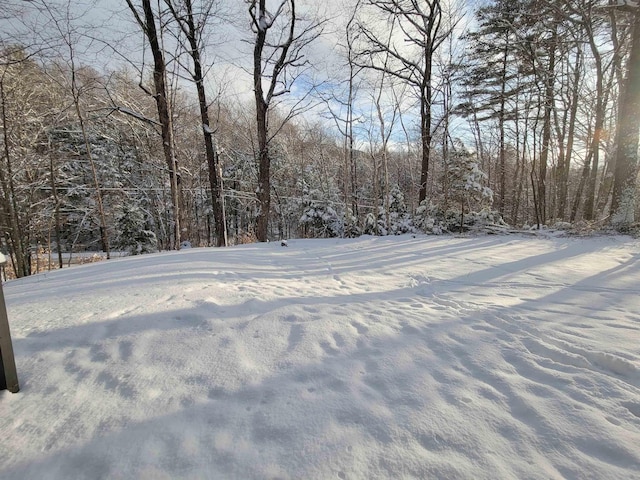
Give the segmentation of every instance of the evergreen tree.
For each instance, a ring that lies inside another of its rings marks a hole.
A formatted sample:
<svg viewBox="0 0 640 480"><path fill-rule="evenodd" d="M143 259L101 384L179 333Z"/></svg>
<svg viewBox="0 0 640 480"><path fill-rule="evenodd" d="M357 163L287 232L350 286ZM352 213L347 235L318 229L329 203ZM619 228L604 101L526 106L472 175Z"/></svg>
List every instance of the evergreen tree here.
<svg viewBox="0 0 640 480"><path fill-rule="evenodd" d="M322 195L322 192L317 189L311 188L305 184L303 195L303 206L304 210L299 222L306 228L308 234L313 237L338 237L342 236L344 229L343 220L327 198Z"/></svg>
<svg viewBox="0 0 640 480"><path fill-rule="evenodd" d="M469 60L462 71L462 84L466 89L467 101L458 107L459 111L465 115L472 118L474 122L496 121L498 130L498 209L503 215L505 210L507 185L507 143L506 136L507 124L516 118L518 95L522 90L531 86L530 69L522 62L521 49L523 23L528 10L526 0L494 0L479 9L476 13L478 28L466 35L471 44Z"/></svg>
<svg viewBox="0 0 640 480"><path fill-rule="evenodd" d="M117 244L119 248L127 252L131 255L150 253L157 251L157 239L155 233L149 229L149 225L144 211L136 205L126 203L122 205L122 211L117 218L117 226L119 234Z"/></svg>
<svg viewBox="0 0 640 480"><path fill-rule="evenodd" d="M464 230L465 216L465 209L470 212L473 208L477 212L493 201L493 193L491 189L483 185L487 178L486 174L482 172L476 160L475 155L468 151L461 141L456 141L454 149L451 154L449 169L451 180L452 199L456 200L460 206L460 230Z"/></svg>
<svg viewBox="0 0 640 480"><path fill-rule="evenodd" d="M379 231L381 235L397 235L414 231L413 223L405 202L405 196L398 185L394 185L389 194L387 200L389 212L389 220L387 225L385 206L379 207L378 220Z"/></svg>
<svg viewBox="0 0 640 480"><path fill-rule="evenodd" d="M358 224L358 219L353 213L350 208L345 214L344 223L344 236L348 238L355 238L361 235L362 231Z"/></svg>

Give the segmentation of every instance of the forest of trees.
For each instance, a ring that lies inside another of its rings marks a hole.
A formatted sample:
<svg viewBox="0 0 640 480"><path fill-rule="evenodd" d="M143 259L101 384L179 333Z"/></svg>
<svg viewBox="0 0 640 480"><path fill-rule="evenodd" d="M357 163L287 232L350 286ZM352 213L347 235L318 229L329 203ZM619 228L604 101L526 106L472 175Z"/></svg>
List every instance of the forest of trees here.
<svg viewBox="0 0 640 480"><path fill-rule="evenodd" d="M330 2L324 12L309 0L115 0L92 3L86 0L9 0L0 17L0 249L10 256L16 277L32 274L32 253L44 248L63 266L62 252L92 251L142 253L185 246L215 246L298 237L385 235L419 231L437 233L466 230L476 224L540 227L563 223L628 232L637 228L637 160L640 119L640 9L635 2L606 0L484 0L474 3L439 0L355 0Z"/></svg>

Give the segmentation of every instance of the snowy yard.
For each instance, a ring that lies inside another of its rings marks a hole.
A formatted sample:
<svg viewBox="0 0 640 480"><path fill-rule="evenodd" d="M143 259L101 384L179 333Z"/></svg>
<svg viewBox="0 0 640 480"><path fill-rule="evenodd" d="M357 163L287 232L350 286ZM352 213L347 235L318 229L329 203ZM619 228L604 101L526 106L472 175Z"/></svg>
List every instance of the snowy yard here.
<svg viewBox="0 0 640 480"><path fill-rule="evenodd" d="M288 248L272 243L220 249L194 249L101 262L8 282L5 286L21 393L0 392L0 479L375 479L640 479L640 243L627 237L539 238L512 236L467 238L404 236L347 240L290 240Z"/></svg>

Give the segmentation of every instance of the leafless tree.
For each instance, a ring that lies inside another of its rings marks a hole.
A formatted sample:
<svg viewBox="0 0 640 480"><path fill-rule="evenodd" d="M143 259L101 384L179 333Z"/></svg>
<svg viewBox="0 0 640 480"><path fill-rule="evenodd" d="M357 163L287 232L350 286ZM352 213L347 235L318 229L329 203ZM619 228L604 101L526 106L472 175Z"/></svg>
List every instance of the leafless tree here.
<svg viewBox="0 0 640 480"><path fill-rule="evenodd" d="M455 22L449 22L444 14L441 0L366 0L366 4L373 7L385 16L388 25L397 24L399 33L390 37L387 33L379 32L377 26L361 20L358 25L366 45L361 52L360 59L361 65L393 76L410 85L414 88L419 101L420 111L420 127L422 154L419 196L419 203L427 198L427 185L429 174L433 132L432 122L433 114L432 108L435 96L433 81L433 61L435 53L455 27Z"/></svg>
<svg viewBox="0 0 640 480"><path fill-rule="evenodd" d="M343 138L344 171L343 182L343 189L345 208L351 208L352 215L357 219L359 211L358 198L358 171L355 152L355 144L356 138L354 128L359 119L354 110L354 105L361 83L360 74L363 68L356 64L356 45L358 34L355 28L356 16L363 0L357 0L352 10L344 30L344 44L338 44L343 50L345 64L340 65L341 70L347 69L347 78L340 77L339 92L322 89L317 92L325 103L327 112L326 116L332 120Z"/></svg>
<svg viewBox="0 0 640 480"><path fill-rule="evenodd" d="M173 213L174 230L173 249L179 249L181 241L180 214L179 174L177 161L174 151L173 127L171 117L167 83L167 66L165 60L165 53L161 44L160 33L156 23L158 19L149 0L140 0L140 5L134 5L133 0L125 0L128 6L141 30L149 43L153 57L154 67L153 73L154 93L148 92L155 99L159 121L161 125L161 132L164 157L169 172ZM141 77L140 85L143 89L143 79Z"/></svg>
<svg viewBox="0 0 640 480"><path fill-rule="evenodd" d="M253 80L256 111L256 118L258 149L258 186L257 190L258 210L256 230L257 241L268 241L268 225L271 201L270 166L271 160L269 150L269 145L283 125L300 112L299 107L305 100L298 101L278 125L269 125L270 113L276 99L290 93L293 84L307 67L308 63L304 56L304 49L320 35L322 24L317 22L305 23L297 13L295 0L282 0L274 12L267 11L266 0L246 0L251 21L251 28L253 35Z"/></svg>
<svg viewBox="0 0 640 480"><path fill-rule="evenodd" d="M12 142L8 136L11 129L8 107L8 99L6 83L9 76L8 65L16 65L16 58L12 54L3 63L0 78L0 123L3 133L3 165L0 165L0 186L2 190L1 209L6 231L5 233L13 251L12 259L14 270L19 278L30 274L29 246L23 232L23 221L21 217L16 194L16 188L14 180Z"/></svg>
<svg viewBox="0 0 640 480"><path fill-rule="evenodd" d="M23 23L17 20L28 14L32 6L23 2L11 0L3 3L0 19L3 23L3 28L0 32L0 122L2 149L0 155L0 223L4 228L3 236L11 249L11 261L15 274L19 277L31 275L28 213L21 204L18 180L20 165L16 165L20 152L25 150L28 145L22 145L11 136L21 130L20 121L14 116L18 102L24 102L26 98L18 99L12 97L21 95L26 84L24 80L32 66L34 58L43 48L35 40L33 32L22 31ZM28 113L31 106L23 104L18 107L21 112Z"/></svg>
<svg viewBox="0 0 640 480"><path fill-rule="evenodd" d="M54 25L55 32L58 36L65 53L60 52L60 56L66 60L70 78L66 78L67 86L72 96L73 106L80 128L91 170L100 222L100 231L102 246L108 260L110 256L110 247L102 191L98 177L91 145L87 132L85 115L81 107L81 98L83 89L78 80L78 70L76 50L78 46L81 33L74 24L74 19L72 15L72 3L68 1L58 9L54 10L51 5L43 1L40 6ZM57 249L60 250L60 244Z"/></svg>
<svg viewBox="0 0 640 480"><path fill-rule="evenodd" d="M216 225L216 246L227 246L227 236L221 170L218 154L216 150L214 134L209 113L209 105L204 83L205 79L202 58L204 53L203 36L207 24L211 22L218 4L218 0L206 0L199 2L199 10L195 12L192 0L164 0L174 19L177 23L186 40L186 49L193 62L189 71L197 90L209 175L209 181L211 189L214 221Z"/></svg>

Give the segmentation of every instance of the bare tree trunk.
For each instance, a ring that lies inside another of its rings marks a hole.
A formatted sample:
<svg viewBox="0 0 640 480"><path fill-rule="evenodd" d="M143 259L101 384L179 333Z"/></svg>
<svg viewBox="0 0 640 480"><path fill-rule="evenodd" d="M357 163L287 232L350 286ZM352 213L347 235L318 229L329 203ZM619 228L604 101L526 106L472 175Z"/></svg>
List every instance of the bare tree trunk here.
<svg viewBox="0 0 640 480"><path fill-rule="evenodd" d="M512 222L516 224L520 208L520 204L523 192L526 182L526 167L528 132L529 115L525 114L525 121L523 130L522 149L521 151L518 150L517 155L521 165L520 170L520 175L515 177L517 184L517 190L514 195L514 203L512 213ZM518 144L520 136L519 131L519 111L517 108L515 113L516 137Z"/></svg>
<svg viewBox="0 0 640 480"><path fill-rule="evenodd" d="M556 24L550 42L549 63L545 75L544 113L543 122L543 133L540 159L537 183L538 192L537 197L539 216L539 223L546 224L547 205L546 201L547 199L546 182L549 153L551 146L551 118L554 100L554 78L556 57L555 44L557 37L557 26Z"/></svg>
<svg viewBox="0 0 640 480"><path fill-rule="evenodd" d="M379 182L379 168L376 154L372 149L371 156L373 164L373 187L374 185L373 193L373 207L374 229L374 235L380 235L380 230L378 218L379 212Z"/></svg>
<svg viewBox="0 0 640 480"><path fill-rule="evenodd" d="M499 180L500 188L498 208L501 215L504 215L505 211L506 177L506 156L505 133L505 118L507 78L507 65L509 53L511 46L509 42L510 32L505 31L505 44L503 52L501 76L501 86L498 122L500 140L499 145Z"/></svg>
<svg viewBox="0 0 640 480"><path fill-rule="evenodd" d="M30 275L31 269L29 255L29 245L24 240L13 179L13 175L10 145L10 141L8 136L9 128L9 124L7 112L7 100L6 96L4 78L0 79L0 103L1 107L4 147L3 153L6 161L6 170L0 167L0 182L4 198L3 209L8 221L9 231L9 239L12 245L13 254L11 258L14 263L14 270L17 277L22 277Z"/></svg>
<svg viewBox="0 0 640 480"><path fill-rule="evenodd" d="M480 123L477 115L477 111L474 109L472 113L473 119L472 129L477 151L478 164L482 166L483 172L485 168L484 162L485 160L485 148L480 127ZM445 191L445 209L448 208L448 180L445 180L445 186L447 187ZM445 169L445 175L448 176L448 166ZM488 176L488 180L490 183L490 179ZM445 161L445 167L447 164Z"/></svg>
<svg viewBox="0 0 640 480"><path fill-rule="evenodd" d="M612 80L615 80L616 83L621 89L624 82L625 75L618 28L617 16L614 9L609 9L609 23L611 27L611 43L613 47L612 56L612 65L613 71L612 76ZM607 177L608 189L610 195L612 193L615 176L616 153L611 156L609 163L610 174ZM621 112L618 109L618 118ZM613 0L609 0L611 4Z"/></svg>
<svg viewBox="0 0 640 480"><path fill-rule="evenodd" d="M597 211L604 215L607 210L607 205L610 199L613 186L615 163L615 159L614 155L608 154L605 155L602 178L598 189L597 200ZM607 83L604 105L609 104L608 97L613 93L613 84L617 77L616 68L612 68L609 79ZM613 116L609 116L605 129L609 131L615 131L615 124L616 120ZM611 151L612 139L608 139L608 145L604 148L607 152Z"/></svg>
<svg viewBox="0 0 640 480"><path fill-rule="evenodd" d="M388 137L385 131L385 123L380 104L380 97L379 95L376 105L380 127L380 131L383 143L382 150L382 165L384 177L384 183L383 194L384 196L383 205L385 209L385 224L388 232L390 225L389 181L388 160L388 154L387 145ZM380 93L382 92L382 82Z"/></svg>
<svg viewBox="0 0 640 480"><path fill-rule="evenodd" d="M107 259L110 259L110 250L102 192L98 178L96 166L93 156L91 144L87 132L85 119L80 107L80 102L81 88L78 84L76 62L74 39L75 32L72 27L69 17L66 17L64 22L58 19L57 15L53 10L46 2L42 2L43 7L45 8L54 24L68 52L69 67L71 74L70 85L68 85L73 101L74 108L81 132L87 156L91 170L98 210L100 236L102 245L102 250L106 253ZM70 1L66 7L68 12L71 6Z"/></svg>
<svg viewBox="0 0 640 480"><path fill-rule="evenodd" d="M421 102L421 141L422 151L420 177L420 185L418 202L420 204L427 199L427 188L429 176L431 149L432 136L431 127L431 103ZM430 86L427 90L429 95L431 95L431 89Z"/></svg>
<svg viewBox="0 0 640 480"><path fill-rule="evenodd" d="M154 97L160 123L164 157L169 171L171 194L171 200L173 208L174 236L172 248L179 249L181 241L179 187L179 175L174 150L173 131L166 87L166 66L156 27L154 14L149 0L142 0L143 17L141 16L130 0L125 0L148 40L150 45L154 61L153 79L154 83Z"/></svg>
<svg viewBox="0 0 640 480"><path fill-rule="evenodd" d="M536 194L537 190L536 189L540 182L536 180L535 163L535 159L532 163L532 168L530 172L530 177L532 189L534 206L537 228L540 229L542 224L540 209L540 203L538 200L538 195Z"/></svg>
<svg viewBox="0 0 640 480"><path fill-rule="evenodd" d="M564 154L558 161L558 174L557 178L558 200L556 212L557 217L564 220L566 217L566 212L568 201L568 184L571 162L573 154L573 147L575 136L575 132L577 113L579 101L579 88L581 76L582 60L582 51L579 45L577 56L572 87L571 103L568 121L567 141Z"/></svg>
<svg viewBox="0 0 640 480"><path fill-rule="evenodd" d="M106 253L107 259L110 259L110 250L108 238L106 221L100 185L98 180L97 171L93 156L91 147L86 130L84 119L79 106L79 91L77 88L75 77L75 70L72 65L72 92L74 100L75 109L80 126L84 142L92 173L92 177L96 191L96 200L98 208L98 212L100 219L100 233L102 244L102 250Z"/></svg>
<svg viewBox="0 0 640 480"><path fill-rule="evenodd" d="M594 132L591 145L592 159L592 163L590 175L588 183L587 196L584 207L584 218L589 221L593 220L595 215L594 209L597 186L597 180L599 164L601 138L606 114L605 109L606 105L604 99L604 76L601 56L593 33L590 32L589 41L596 68L596 104Z"/></svg>
<svg viewBox="0 0 640 480"><path fill-rule="evenodd" d="M576 220L585 185L587 184L588 179L590 175L592 155L591 149L588 153L583 166L582 172L577 189L575 195L570 217L570 222L574 222Z"/></svg>
<svg viewBox="0 0 640 480"><path fill-rule="evenodd" d="M349 86L348 88L346 136L348 156L348 167L350 183L349 188L351 195L351 205L352 213L357 220L359 216L358 207L357 166L354 153L354 129L353 131L354 119L353 104L355 100L354 84L356 75L356 67L353 58L353 40L349 37L348 42ZM351 27L354 17L352 16L347 27L347 35L349 36Z"/></svg>
<svg viewBox="0 0 640 480"><path fill-rule="evenodd" d="M393 126L393 121L389 128L388 134L385 127L385 120L381 104L382 97L384 89L384 84L388 68L389 53L387 53L383 68L380 73L381 75L380 85L377 96L375 100L376 109L378 117L382 147L382 166L384 175L383 202L383 206L385 210L385 224L388 235L390 226L389 181L388 158L388 142ZM395 21L394 21L389 32L389 43L393 33ZM394 121L395 119L395 113L396 109L394 109Z"/></svg>
<svg viewBox="0 0 640 480"><path fill-rule="evenodd" d="M635 7L632 41L624 83L621 87L618 110L619 114L618 128L616 134L616 160L613 193L611 207L611 224L616 228L623 230L628 228L635 223L635 213L638 154L638 142L640 118L640 7Z"/></svg>
<svg viewBox="0 0 640 480"><path fill-rule="evenodd" d="M283 79L286 70L304 64L300 51L303 45L308 44L315 36L310 39L302 38L313 29L304 30L301 34L296 35L297 16L296 15L296 0L282 0L276 12L272 14L266 10L266 0L249 0L249 11L252 21L251 25L255 36L253 58L253 76L256 111L256 122L258 142L258 187L257 191L258 211L256 225L256 236L259 242L268 242L268 230L271 202L269 135L269 110L273 99L288 92L289 79ZM284 15L288 9L289 18L285 30L274 43L267 42L267 35L277 18ZM267 89L263 89L263 80L266 80ZM271 49L265 56L265 47Z"/></svg>
<svg viewBox="0 0 640 480"><path fill-rule="evenodd" d="M50 181L51 188L54 205L54 221L55 225L54 229L57 248L59 269L63 269L63 263L61 237L60 204L57 189L53 155L51 145L49 145L49 159Z"/></svg>
<svg viewBox="0 0 640 480"><path fill-rule="evenodd" d="M256 234L258 241L265 243L268 239L268 226L270 210L270 162L267 137L268 133L268 105L265 100L262 84L262 58L264 46L266 41L267 29L258 29L254 49L254 60L253 71L254 91L256 107L256 119L258 146L258 188L257 192L258 208ZM265 8L265 0L260 0L259 9L263 16L266 15Z"/></svg>
<svg viewBox="0 0 640 480"><path fill-rule="evenodd" d="M357 165L354 152L353 110L353 106L350 104L348 115L348 158L350 182L351 202L352 213L357 220L359 217L359 212L358 201L359 197L358 192L358 185L357 181L358 177L357 172ZM352 85L350 85L349 90L350 101L351 103L353 98L352 93Z"/></svg>
<svg viewBox="0 0 640 480"><path fill-rule="evenodd" d="M204 83L204 74L202 69L201 50L198 40L207 17L196 26L194 18L192 0L184 0L184 5L186 10L185 15L180 15L171 0L165 0L174 18L179 24L187 39L188 45L188 52L193 61L193 69L191 73L197 90L205 146L212 200L213 214L216 227L216 246L227 246L228 242L227 236L226 221L224 213L224 198L222 191L219 159L214 144L214 133L211 126L208 103ZM207 11L203 14L207 16L211 13Z"/></svg>

